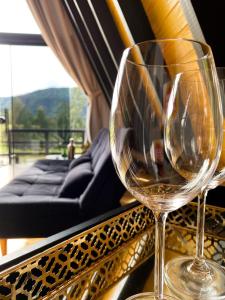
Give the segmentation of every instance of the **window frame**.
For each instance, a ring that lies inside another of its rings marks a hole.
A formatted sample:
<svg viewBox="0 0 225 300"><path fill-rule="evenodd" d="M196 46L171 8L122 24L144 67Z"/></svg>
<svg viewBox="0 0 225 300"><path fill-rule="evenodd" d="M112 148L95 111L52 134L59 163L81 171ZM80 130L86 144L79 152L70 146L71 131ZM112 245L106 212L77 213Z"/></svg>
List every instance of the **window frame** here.
<svg viewBox="0 0 225 300"><path fill-rule="evenodd" d="M47 46L41 34L34 34L8 33L2 33L4 32L0 33L0 44L3 45L8 45L35 46Z"/></svg>

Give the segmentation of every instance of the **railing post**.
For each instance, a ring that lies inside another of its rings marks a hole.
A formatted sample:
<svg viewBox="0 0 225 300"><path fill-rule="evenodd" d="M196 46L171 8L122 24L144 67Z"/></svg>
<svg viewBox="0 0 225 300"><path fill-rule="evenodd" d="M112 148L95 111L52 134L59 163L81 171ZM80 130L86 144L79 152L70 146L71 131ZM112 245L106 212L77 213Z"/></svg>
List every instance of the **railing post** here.
<svg viewBox="0 0 225 300"><path fill-rule="evenodd" d="M7 138L8 146L8 154L9 164L11 164L12 154L12 145L13 139L12 134L13 136L13 132L12 128L10 131L9 126L9 116L8 111L6 108L4 112L5 114L5 121L6 119L5 126L5 130ZM14 150L14 147L13 148Z"/></svg>
<svg viewBox="0 0 225 300"><path fill-rule="evenodd" d="M84 145L85 135L85 131L83 129L82 131L82 148Z"/></svg>
<svg viewBox="0 0 225 300"><path fill-rule="evenodd" d="M49 132L47 129L45 132L45 154L48 155L49 151Z"/></svg>

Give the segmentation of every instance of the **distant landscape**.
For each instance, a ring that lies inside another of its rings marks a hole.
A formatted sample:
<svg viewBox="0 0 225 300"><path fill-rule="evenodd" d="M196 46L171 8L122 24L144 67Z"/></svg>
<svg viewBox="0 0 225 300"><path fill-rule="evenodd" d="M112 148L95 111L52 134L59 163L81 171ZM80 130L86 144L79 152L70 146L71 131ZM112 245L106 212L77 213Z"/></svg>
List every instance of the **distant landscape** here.
<svg viewBox="0 0 225 300"><path fill-rule="evenodd" d="M9 128L20 129L55 129L59 130L80 129L84 129L86 124L87 100L86 96L78 87L69 89L67 88L52 88L41 90L26 94L13 97L0 97L0 109L1 115L6 112L8 115L8 120ZM13 137L16 142L21 143L21 141L29 140L36 141L43 141L44 138L43 134L33 133L26 133L22 132ZM50 140L54 145L59 145L67 143L70 135L61 133L52 135ZM3 126L1 126L1 136L3 137L4 133L3 130ZM41 148L43 143L39 144ZM56 149L52 149L53 153ZM30 147L24 145L23 147ZM21 148L22 146L17 146Z"/></svg>
<svg viewBox="0 0 225 300"><path fill-rule="evenodd" d="M4 109L8 109L10 119L14 128L46 128L68 129L83 128L85 127L85 123L87 107L87 99L84 93L78 88L74 88L70 89L66 88L50 88L48 89L40 90L27 94L10 97L0 97L0 109L3 114Z"/></svg>

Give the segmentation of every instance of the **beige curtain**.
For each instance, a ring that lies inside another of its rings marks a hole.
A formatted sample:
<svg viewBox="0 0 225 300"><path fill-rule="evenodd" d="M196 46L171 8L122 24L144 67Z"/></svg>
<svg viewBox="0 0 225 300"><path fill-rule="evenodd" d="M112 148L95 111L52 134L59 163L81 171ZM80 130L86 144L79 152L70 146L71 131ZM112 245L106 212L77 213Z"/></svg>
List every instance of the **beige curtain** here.
<svg viewBox="0 0 225 300"><path fill-rule="evenodd" d="M81 45L76 33L66 12L62 0L26 0L40 29L43 37L48 46L50 47L61 62L64 67L74 80L84 91L88 97L89 101L89 109L87 119L87 139L91 142L102 127L108 127L110 110L104 95L99 85L91 66Z"/></svg>

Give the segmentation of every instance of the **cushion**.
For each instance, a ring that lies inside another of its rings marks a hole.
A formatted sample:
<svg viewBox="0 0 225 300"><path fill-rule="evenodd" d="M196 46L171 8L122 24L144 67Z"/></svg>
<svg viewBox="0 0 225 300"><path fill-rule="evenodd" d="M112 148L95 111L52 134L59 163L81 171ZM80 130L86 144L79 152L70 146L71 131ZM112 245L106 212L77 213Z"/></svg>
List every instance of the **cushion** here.
<svg viewBox="0 0 225 300"><path fill-rule="evenodd" d="M46 237L59 232L82 222L83 220L80 214L80 207L77 199L59 198L55 196L39 195L24 195L23 197L15 196L11 194L5 194L1 193L0 225L0 234L1 238L42 237Z"/></svg>
<svg viewBox="0 0 225 300"><path fill-rule="evenodd" d="M75 167L83 163L90 162L91 162L91 156L86 154L83 155L76 159L73 159L69 165L69 170L70 170Z"/></svg>
<svg viewBox="0 0 225 300"><path fill-rule="evenodd" d="M91 164L87 162L88 163L83 163L71 169L68 173L61 188L59 192L59 197L64 197L75 198L80 196L84 191L91 180L93 176L93 173L91 169Z"/></svg>

